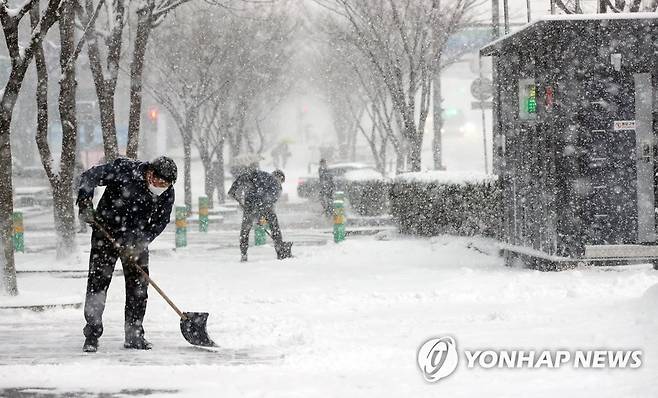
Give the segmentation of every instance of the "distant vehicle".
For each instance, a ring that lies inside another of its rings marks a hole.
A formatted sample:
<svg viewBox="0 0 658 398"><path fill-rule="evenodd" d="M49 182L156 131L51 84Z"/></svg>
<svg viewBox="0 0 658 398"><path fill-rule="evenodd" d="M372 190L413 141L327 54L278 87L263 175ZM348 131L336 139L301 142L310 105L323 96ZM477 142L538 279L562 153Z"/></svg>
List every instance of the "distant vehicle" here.
<svg viewBox="0 0 658 398"><path fill-rule="evenodd" d="M362 163L337 163L326 167L333 177L336 185L336 190L345 190L345 185L346 181L344 177L346 173L358 170L362 170L381 174L372 167ZM320 191L319 177L316 170L315 175L301 178L298 180L297 189L298 196L302 198L317 199Z"/></svg>
<svg viewBox="0 0 658 398"><path fill-rule="evenodd" d="M443 123L442 134L450 136L460 136L464 135L465 131L465 125L467 121L463 110L455 108L449 108L444 110L443 115Z"/></svg>

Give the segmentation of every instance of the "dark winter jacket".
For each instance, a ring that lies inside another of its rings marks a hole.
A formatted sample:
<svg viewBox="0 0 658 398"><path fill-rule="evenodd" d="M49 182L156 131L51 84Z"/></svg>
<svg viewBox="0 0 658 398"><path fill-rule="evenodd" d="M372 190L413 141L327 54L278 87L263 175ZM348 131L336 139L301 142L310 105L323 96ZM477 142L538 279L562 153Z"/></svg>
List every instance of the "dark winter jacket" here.
<svg viewBox="0 0 658 398"><path fill-rule="evenodd" d="M326 166L320 166L318 169L319 180L320 186L320 191L321 195L327 196L333 196L333 192L335 188L334 179L333 181L333 176Z"/></svg>
<svg viewBox="0 0 658 398"><path fill-rule="evenodd" d="M246 210L261 210L273 206L279 198L281 194L281 186L277 179L269 173L261 170L253 170L241 174L233 183L228 193L232 198L244 204Z"/></svg>
<svg viewBox="0 0 658 398"><path fill-rule="evenodd" d="M149 191L145 175L149 163L120 158L111 163L95 166L81 174L77 203L93 198L94 188L98 186L107 186L96 209L97 217L99 221L121 245L142 245L150 243L162 232L170 220L170 215L175 197L173 185L157 197Z"/></svg>

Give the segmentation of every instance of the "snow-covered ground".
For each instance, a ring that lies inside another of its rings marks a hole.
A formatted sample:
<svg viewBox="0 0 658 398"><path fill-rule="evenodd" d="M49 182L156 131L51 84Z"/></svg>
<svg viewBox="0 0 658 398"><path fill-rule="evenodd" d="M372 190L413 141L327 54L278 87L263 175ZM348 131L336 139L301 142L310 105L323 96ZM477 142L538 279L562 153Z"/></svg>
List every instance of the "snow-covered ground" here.
<svg viewBox="0 0 658 398"><path fill-rule="evenodd" d="M209 311L208 333L222 348L215 352L191 347L181 336L176 315L152 289L144 327L155 348L147 353L122 349L124 287L119 273L111 285L104 319L105 331L98 354L82 354L82 309L57 309L39 313L0 309L0 396L78 396L88 394L206 397L417 396L532 396L653 397L658 395L658 319L658 273L647 266L616 268L584 268L552 274L504 267L488 240L445 236L429 239L415 239L393 235L352 238L338 245L323 238L295 246L295 258L277 262L270 246L251 248L249 263L239 263L235 237L218 233L184 250L172 251L163 241L151 255L151 275L184 311ZM435 384L424 383L416 363L416 350L428 337L452 335L460 348L587 349L643 349L643 366L639 369L612 369L468 370L462 361L455 374ZM86 279L54 273L19 273L20 292L83 297ZM52 248L18 255L19 268L55 268ZM85 269L84 251L79 263L69 264L69 269ZM80 235L81 250L86 250L85 237Z"/></svg>

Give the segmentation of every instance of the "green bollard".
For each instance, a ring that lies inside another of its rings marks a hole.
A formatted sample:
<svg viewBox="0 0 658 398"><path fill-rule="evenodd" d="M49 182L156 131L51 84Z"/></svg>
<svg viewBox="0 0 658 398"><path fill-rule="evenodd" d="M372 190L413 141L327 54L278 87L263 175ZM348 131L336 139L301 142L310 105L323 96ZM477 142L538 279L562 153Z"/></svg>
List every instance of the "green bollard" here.
<svg viewBox="0 0 658 398"><path fill-rule="evenodd" d="M208 232L208 214L209 200L207 196L199 196L199 209L198 213L199 221L199 232Z"/></svg>
<svg viewBox="0 0 658 398"><path fill-rule="evenodd" d="M25 253L24 236L24 231L23 216L22 212L13 212L13 229L14 233L13 236L14 252L20 252Z"/></svg>
<svg viewBox="0 0 658 398"><path fill-rule="evenodd" d="M187 207L183 206L176 206L175 212L176 218L176 236L175 238L176 248L183 247L187 247Z"/></svg>
<svg viewBox="0 0 658 398"><path fill-rule="evenodd" d="M334 226L333 230L334 240L337 243L345 240L346 231L345 230L345 217L344 204L343 200L334 200Z"/></svg>
<svg viewBox="0 0 658 398"><path fill-rule="evenodd" d="M255 246L260 246L266 244L267 235L266 230L268 226L267 221L264 217L261 217L254 230L254 240Z"/></svg>

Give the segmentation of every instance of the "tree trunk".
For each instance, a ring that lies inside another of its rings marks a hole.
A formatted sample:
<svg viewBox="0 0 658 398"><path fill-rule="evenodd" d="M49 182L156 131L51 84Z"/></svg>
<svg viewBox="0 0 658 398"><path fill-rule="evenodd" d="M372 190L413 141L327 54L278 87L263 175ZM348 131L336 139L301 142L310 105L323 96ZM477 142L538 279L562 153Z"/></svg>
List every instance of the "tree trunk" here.
<svg viewBox="0 0 658 398"><path fill-rule="evenodd" d="M57 9L60 5L55 1L50 1L39 23L38 33L26 48L20 49L18 42L18 25L21 19L8 21L3 21L2 27L6 42L10 50L11 64L11 70L4 89L1 93L0 108L0 250L5 254L1 256L0 264L4 269L2 282L7 293L11 295L18 295L13 249L13 197L12 174L12 159L10 135L12 116L25 75L35 50L42 42L43 38L58 17ZM23 5L29 10L38 6L38 2Z"/></svg>
<svg viewBox="0 0 658 398"><path fill-rule="evenodd" d="M212 160L208 157L203 157L202 162L204 169L204 192L208 199L209 208L213 208L213 200L215 184L213 172L213 167Z"/></svg>
<svg viewBox="0 0 658 398"><path fill-rule="evenodd" d="M192 143L191 137L188 130L182 134L183 138L184 160L184 199L185 205L189 214L192 208L191 176L191 155Z"/></svg>
<svg viewBox="0 0 658 398"><path fill-rule="evenodd" d="M71 183L62 185L53 188L55 228L57 235L56 255L58 259L62 259L70 257L74 254L76 245L75 236L76 235L75 228L74 206Z"/></svg>
<svg viewBox="0 0 658 398"><path fill-rule="evenodd" d="M75 252L75 222L72 192L73 171L76 157L77 135L76 102L76 91L77 87L75 66L70 67L69 62L75 51L74 33L75 9L75 0L65 0L61 9L59 26L60 34L60 65L62 72L62 76L60 80L59 107L60 119L62 127L62 151L60 159L59 176L53 186L55 224L57 235L57 259L69 257Z"/></svg>
<svg viewBox="0 0 658 398"><path fill-rule="evenodd" d="M217 189L218 197L218 203L225 203L226 199L225 188L225 180L224 176L225 172L224 157L224 152L225 140L226 139L222 138L218 146L217 153L217 161L215 167L215 185Z"/></svg>
<svg viewBox="0 0 658 398"><path fill-rule="evenodd" d="M24 78L28 63L24 61L24 64L16 65L12 69L0 102L0 247L4 252L4 269L3 282L5 291L11 295L18 295L17 287L13 247L13 196L12 173L12 160L10 134L12 115Z"/></svg>
<svg viewBox="0 0 658 398"><path fill-rule="evenodd" d="M433 91L432 95L433 99L433 129L434 135L432 145L433 158L435 170L444 170L442 159L442 140L443 118L443 111L442 104L443 100L442 96L441 77L441 73L438 67L434 74L432 87Z"/></svg>
<svg viewBox="0 0 658 398"><path fill-rule="evenodd" d="M409 156L410 168L412 172L416 172L421 171L421 163L422 141L422 136L419 138L416 134L413 139L409 140Z"/></svg>
<svg viewBox="0 0 658 398"><path fill-rule="evenodd" d="M110 162L117 158L119 155L116 131L114 103L114 97L116 86L111 80L106 81L103 74L100 51L98 45L98 39L96 35L91 35L88 44L88 51L89 63L98 100L98 102L105 156L105 161Z"/></svg>
<svg viewBox="0 0 658 398"><path fill-rule="evenodd" d="M395 175L405 172L406 154L407 150L406 152L402 138L396 142L393 142L392 144L395 154Z"/></svg>
<svg viewBox="0 0 658 398"><path fill-rule="evenodd" d="M89 63L93 78L98 101L102 134L105 154L105 161L110 162L118 157L118 147L114 111L114 89L104 78L102 69L100 52L98 48L97 38L93 37L88 44L88 49Z"/></svg>
<svg viewBox="0 0 658 398"><path fill-rule="evenodd" d="M13 240L13 210L12 161L10 141L10 128L12 112L17 92L13 95L14 101L7 97L7 91L2 101L2 105L9 105L8 107L4 106L0 107L0 248L4 252L3 257L0 262L4 266L2 283L5 291L10 295L17 295L18 293L14 261Z"/></svg>
<svg viewBox="0 0 658 398"><path fill-rule="evenodd" d="M138 154L141 115L142 97L143 72L145 60L145 54L152 26L152 10L148 6L138 11L138 20L132 60L130 70L130 78L131 82L130 91L130 103L129 120L128 139L126 155L131 158L137 158Z"/></svg>

